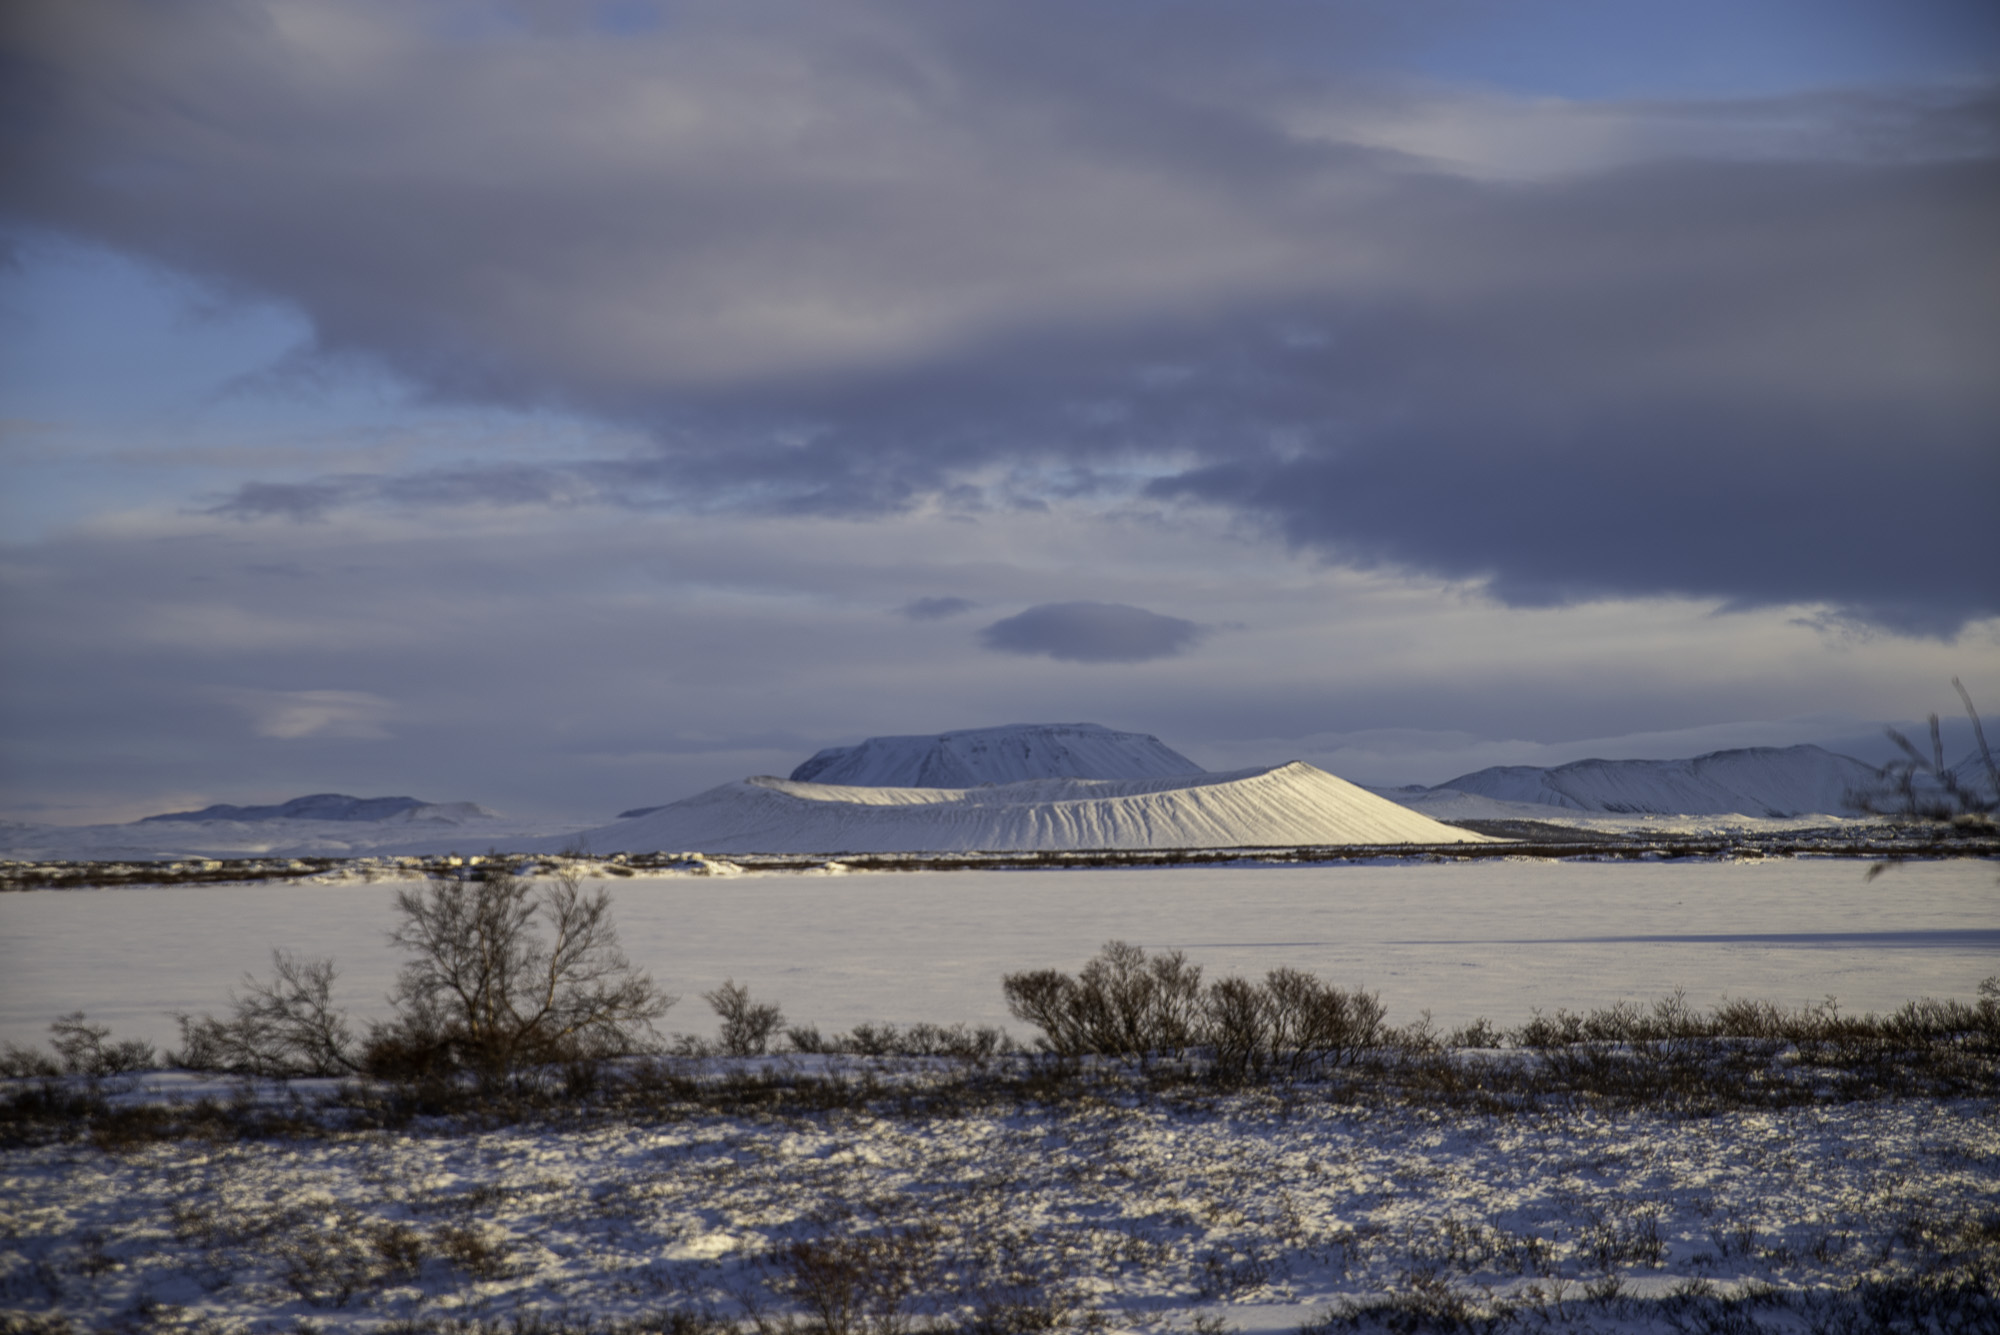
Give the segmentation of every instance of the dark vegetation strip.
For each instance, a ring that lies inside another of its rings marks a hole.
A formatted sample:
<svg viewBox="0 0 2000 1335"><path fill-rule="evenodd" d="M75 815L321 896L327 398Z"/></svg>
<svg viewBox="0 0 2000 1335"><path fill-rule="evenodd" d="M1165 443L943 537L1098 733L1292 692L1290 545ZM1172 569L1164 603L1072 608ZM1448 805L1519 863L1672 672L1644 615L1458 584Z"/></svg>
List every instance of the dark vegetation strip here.
<svg viewBox="0 0 2000 1335"><path fill-rule="evenodd" d="M1377 863L1387 860L1473 862L1491 859L1722 860L1815 856L1887 861L2000 857L2000 834L1935 826L1889 827L1862 835L1843 829L1691 837L1627 835L1563 827L1547 822L1467 820L1446 823L1509 841L1489 844L1376 844L1148 850L1104 849L927 853L716 854L713 858L751 871L790 872L822 869L832 860L853 871L1047 870L1082 868L1168 868L1188 866ZM700 874L704 865L688 852L619 853L597 858L580 855L523 855L494 850L482 855L367 856L345 857L0 861L0 892L287 881L347 869L364 873L442 875L497 862L542 867L587 864L591 875L626 876L679 869Z"/></svg>

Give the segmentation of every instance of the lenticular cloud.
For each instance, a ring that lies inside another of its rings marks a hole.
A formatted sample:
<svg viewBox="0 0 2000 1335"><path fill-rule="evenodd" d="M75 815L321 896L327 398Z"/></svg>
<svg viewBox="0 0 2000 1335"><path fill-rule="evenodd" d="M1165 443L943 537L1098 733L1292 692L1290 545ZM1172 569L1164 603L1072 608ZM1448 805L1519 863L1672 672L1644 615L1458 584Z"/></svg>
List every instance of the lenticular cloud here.
<svg viewBox="0 0 2000 1335"><path fill-rule="evenodd" d="M1082 601L1039 605L986 627L980 634L984 647L1001 652L1046 655L1060 660L1091 663L1134 663L1176 655L1195 645L1207 632L1199 624L1128 605Z"/></svg>

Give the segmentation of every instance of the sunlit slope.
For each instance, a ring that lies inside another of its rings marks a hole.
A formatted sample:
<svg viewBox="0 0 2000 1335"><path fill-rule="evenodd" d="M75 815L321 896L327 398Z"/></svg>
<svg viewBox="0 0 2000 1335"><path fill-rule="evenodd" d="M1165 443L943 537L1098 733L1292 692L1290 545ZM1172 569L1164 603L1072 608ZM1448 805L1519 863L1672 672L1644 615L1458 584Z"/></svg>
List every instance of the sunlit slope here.
<svg viewBox="0 0 2000 1335"><path fill-rule="evenodd" d="M594 853L695 850L718 853L832 853L1153 849L1364 844L1433 844L1479 842L1481 837L1417 814L1300 761L1273 768L1135 780L1045 779L967 789L838 786L761 777L736 782L575 837Z"/></svg>

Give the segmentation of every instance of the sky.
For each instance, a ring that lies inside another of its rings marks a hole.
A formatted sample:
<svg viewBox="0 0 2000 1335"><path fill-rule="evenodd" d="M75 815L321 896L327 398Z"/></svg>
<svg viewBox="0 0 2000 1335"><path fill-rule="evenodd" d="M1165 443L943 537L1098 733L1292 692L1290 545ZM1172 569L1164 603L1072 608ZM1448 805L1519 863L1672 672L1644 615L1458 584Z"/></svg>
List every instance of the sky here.
<svg viewBox="0 0 2000 1335"><path fill-rule="evenodd" d="M587 820L676 798L872 735L1076 720L1152 734L1215 770L1303 759L1362 783L1437 783L1476 768L1813 742L1880 761L1884 728L1943 712L1952 749L1968 745L1951 677L2000 717L2000 10L1984 0L1316 0L15 0L0 16L0 818L73 824L326 791L477 802L511 814Z"/></svg>

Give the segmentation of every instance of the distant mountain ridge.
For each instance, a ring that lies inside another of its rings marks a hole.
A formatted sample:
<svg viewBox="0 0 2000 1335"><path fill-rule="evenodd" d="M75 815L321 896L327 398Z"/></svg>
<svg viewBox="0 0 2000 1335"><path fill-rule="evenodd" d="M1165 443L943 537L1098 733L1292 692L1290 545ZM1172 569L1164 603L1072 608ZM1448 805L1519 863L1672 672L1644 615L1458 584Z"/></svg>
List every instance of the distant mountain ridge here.
<svg viewBox="0 0 2000 1335"><path fill-rule="evenodd" d="M430 819L453 821L493 815L472 803L430 803L407 796L364 798L335 793L322 793L299 797L279 804L243 806L215 804L200 810L168 813L146 817L135 823L169 822L259 822L289 820L352 822L378 822L399 819L410 821Z"/></svg>
<svg viewBox="0 0 2000 1335"><path fill-rule="evenodd" d="M1711 815L1732 814L1772 817L1857 812L1852 796L1882 786L1879 770L1859 760L1808 744L1782 748L1762 747L1724 750L1682 760L1583 760L1555 767L1505 766L1480 770L1434 786L1430 792L1457 791L1509 802L1538 804L1594 813Z"/></svg>
<svg viewBox="0 0 2000 1335"><path fill-rule="evenodd" d="M1150 735L1121 732L1090 723L1018 724L923 735L873 737L853 746L825 748L797 767L790 775L790 781L865 787L964 788L1054 778L1133 780L1201 775L1207 771Z"/></svg>

